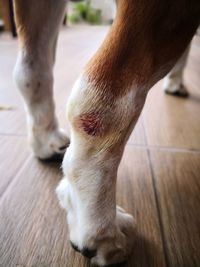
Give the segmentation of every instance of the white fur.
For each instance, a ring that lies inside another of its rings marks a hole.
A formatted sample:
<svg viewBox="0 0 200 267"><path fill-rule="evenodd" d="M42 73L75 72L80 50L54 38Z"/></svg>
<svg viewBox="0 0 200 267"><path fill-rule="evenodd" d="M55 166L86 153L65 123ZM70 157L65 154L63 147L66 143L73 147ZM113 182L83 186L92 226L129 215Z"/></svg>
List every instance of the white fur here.
<svg viewBox="0 0 200 267"><path fill-rule="evenodd" d="M37 20L37 16L40 11L36 8L40 8L40 4L38 4L34 11L26 19L22 18L21 20L24 24L18 26L19 30L20 48L14 72L14 77L17 85L23 97L26 108L29 137L34 152L36 156L43 159L48 158L56 154L63 154L69 142L69 140L63 130L59 128L55 114L55 110L53 98L53 66L55 58L55 52L58 32L60 24L62 21L66 3L66 0L61 0L56 3L52 2L48 4L48 9L49 13L45 19ZM37 11L36 18L34 17L33 13ZM41 8L44 5L41 2ZM35 33L37 30L37 36Z"/></svg>
<svg viewBox="0 0 200 267"><path fill-rule="evenodd" d="M14 74L15 80L22 95L25 103L25 107L27 115L27 123L28 127L29 139L34 151L35 155L40 158L48 158L57 153L62 153L66 150L62 148L70 142L63 130L58 128L57 120L55 116L55 111L53 99L53 95L52 88L53 80L49 65L47 60L45 63L37 61L32 69L26 61L33 60L22 50L19 54L17 62L15 67ZM42 73L39 71L42 69Z"/></svg>
<svg viewBox="0 0 200 267"><path fill-rule="evenodd" d="M71 142L63 161L63 167L64 177L60 183L56 190L61 206L67 210L67 218L70 236L70 239L81 251L84 247L97 250L97 254L91 261L101 266L121 261L123 261L132 248L134 228L134 221L132 216L126 213L120 208L116 208L115 194L117 170L119 162L121 158L125 142L119 143L117 152L110 155L107 151L108 142L118 142L118 138L107 141L97 137L86 137L73 126L73 119L89 108L92 109L92 104L88 108L88 103L95 102L98 94L95 94L95 89L92 84L88 84L86 76L82 75L76 83L72 91L68 105L69 120L71 121ZM114 127L118 126L120 132L121 128L125 127L124 133L125 137L130 131L127 125L130 121L126 119L132 117L132 113L139 108L134 101L137 95L137 91L130 91L128 94L116 101L115 110L107 109L107 113L112 112L113 120L117 123ZM106 261L106 255L112 251L118 251L114 257ZM119 113L124 117L123 123L119 124L117 118ZM126 229L126 235L122 229Z"/></svg>
<svg viewBox="0 0 200 267"><path fill-rule="evenodd" d="M169 73L164 79L163 83L163 87L164 91L165 91L172 94L174 93L178 93L181 95L187 95L187 91L183 85L183 74L184 68L186 64L189 51L190 46L187 49L179 60Z"/></svg>

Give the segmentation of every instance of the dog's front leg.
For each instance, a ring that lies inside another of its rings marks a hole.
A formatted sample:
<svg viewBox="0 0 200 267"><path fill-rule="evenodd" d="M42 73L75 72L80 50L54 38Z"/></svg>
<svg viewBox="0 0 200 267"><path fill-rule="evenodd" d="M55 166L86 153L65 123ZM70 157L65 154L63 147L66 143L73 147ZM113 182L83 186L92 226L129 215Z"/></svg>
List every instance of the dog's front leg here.
<svg viewBox="0 0 200 267"><path fill-rule="evenodd" d="M64 131L59 127L55 113L55 107L53 97L53 67L55 59L55 54L57 38L60 24L61 24L65 10L66 2L65 0L52 1L46 0L37 1L31 0L24 1L18 0L14 0L16 24L19 40L19 50L18 57L14 72L14 76L16 83L23 98L26 108L29 139L35 155L42 159L47 159L56 156L63 156L67 146L68 146L69 140Z"/></svg>
<svg viewBox="0 0 200 267"><path fill-rule="evenodd" d="M116 207L115 192L117 170L127 138L134 126L141 111L149 88L169 71L189 43L198 24L198 15L196 11L187 20L193 22L190 27L183 31L181 23L183 19L182 12L172 31L168 26L168 21L177 21L177 16L173 17L173 12L166 15L168 4L159 3L144 1L142 5L136 1L120 0L118 4L117 16L107 37L100 48L85 68L84 73L76 83L68 104L68 116L71 128L71 142L63 163L64 177L57 189L58 196L62 207L68 211L67 216L70 238L75 248L91 258L92 262L100 266L118 263L126 259L132 247L134 228L133 218L121 209ZM166 34L163 42L163 31ZM160 11L164 11L163 16Z"/></svg>
<svg viewBox="0 0 200 267"><path fill-rule="evenodd" d="M122 209L116 207L116 201L115 197L117 169L121 158L126 141L135 123L143 105L145 97L145 93L139 93L135 90L130 91L122 97L114 99L108 93L106 98L94 88L95 87L82 76L73 89L73 92L68 104L68 115L71 127L71 142L63 161L64 177L57 189L57 193L60 201L61 206L67 210L67 218L69 229L70 239L74 247L80 251L84 255L90 257L92 262L101 266L118 262L124 261L131 250L134 239L134 221L132 216L128 214Z"/></svg>
<svg viewBox="0 0 200 267"><path fill-rule="evenodd" d="M127 255L132 248L132 244L134 240L134 222L132 216L126 213L120 208L116 208L115 194L116 178L116 171L119 159L106 155L107 153L91 155L84 158L90 151L89 145L82 153L79 149L76 152L75 144L72 144L66 154L64 162L64 168L65 176L58 187L57 190L61 205L67 210L67 218L71 243L73 247L87 257L91 259L92 263L102 266L119 262L124 261ZM78 156L80 152L83 156Z"/></svg>

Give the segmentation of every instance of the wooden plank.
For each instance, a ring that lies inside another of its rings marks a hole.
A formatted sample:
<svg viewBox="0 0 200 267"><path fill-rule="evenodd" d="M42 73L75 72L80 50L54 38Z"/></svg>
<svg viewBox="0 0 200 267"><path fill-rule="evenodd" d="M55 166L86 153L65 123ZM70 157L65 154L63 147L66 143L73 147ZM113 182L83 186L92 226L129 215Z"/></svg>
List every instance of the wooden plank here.
<svg viewBox="0 0 200 267"><path fill-rule="evenodd" d="M117 193L117 203L120 205L132 214L135 218L137 223L136 234L136 243L132 254L127 265L129 267L160 267L165 266L164 254L162 244L158 219L151 176L147 153L145 149L134 148L133 146L127 146L119 169Z"/></svg>
<svg viewBox="0 0 200 267"><path fill-rule="evenodd" d="M173 147L177 148L192 149L200 149L200 139L198 138L200 130L200 107L198 99L194 97L191 97L187 99L182 99L167 95L165 95L162 89L162 83L160 82L155 86L149 94L147 99L146 104L144 111L144 125L147 137L147 141L148 145L153 146L159 146L172 148Z"/></svg>
<svg viewBox="0 0 200 267"><path fill-rule="evenodd" d="M21 168L26 160L30 152L28 148L27 141L23 138L10 137L4 136L0 136L0 148L1 146L0 153L0 197L4 194L5 190L17 173Z"/></svg>
<svg viewBox="0 0 200 267"><path fill-rule="evenodd" d="M155 180L162 220L168 257L168 266L173 267L200 267L200 184L200 153L185 153L165 151L152 150L151 154L155 176Z"/></svg>
<svg viewBox="0 0 200 267"><path fill-rule="evenodd" d="M12 267L16 266L37 267L51 267L70 266L85 267L90 265L83 257L71 250L67 239L68 237L65 216L65 212L60 209L54 190L62 174L59 170L59 166L42 164L33 158L30 158L26 165L17 176L0 201L0 216L1 220L0 229L0 267L7 266ZM149 168L147 155L145 150L135 149L131 146L126 149L124 157L120 167L117 198L119 203L126 209L133 213L137 220L137 229L136 244L133 253L126 266L155 267L161 267L165 266L158 222Z"/></svg>
<svg viewBox="0 0 200 267"><path fill-rule="evenodd" d="M27 135L26 122L25 111L21 110L16 110L15 108L12 110L13 109L9 110L0 111L0 122L1 120L0 129L0 136L1 134L6 135Z"/></svg>
<svg viewBox="0 0 200 267"><path fill-rule="evenodd" d="M61 176L61 172L59 170L59 166L51 165L47 166L41 163L34 158L30 158L23 170L19 173L12 184L0 200L0 216L1 220L0 229L0 266L27 266L25 267L34 266L41 267L50 266L54 267L61 266L73 266L68 264L68 258L69 247L67 241L65 215L59 207L54 190Z"/></svg>
<svg viewBox="0 0 200 267"><path fill-rule="evenodd" d="M190 94L190 98L184 99L164 94L162 87L162 81L157 84L150 92L147 98L144 110L144 125L147 137L147 143L152 146L177 147L187 149L200 149L200 140L199 136L200 128L200 99L199 80L200 58L200 44L199 37L195 37L190 54L188 63L185 74L185 82Z"/></svg>

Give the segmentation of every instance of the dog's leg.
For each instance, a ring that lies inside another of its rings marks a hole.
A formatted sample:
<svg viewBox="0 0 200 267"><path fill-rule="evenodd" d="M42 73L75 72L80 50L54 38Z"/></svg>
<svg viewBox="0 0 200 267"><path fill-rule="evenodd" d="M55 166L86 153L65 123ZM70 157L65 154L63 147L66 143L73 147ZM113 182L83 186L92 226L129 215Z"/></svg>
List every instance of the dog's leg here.
<svg viewBox="0 0 200 267"><path fill-rule="evenodd" d="M163 84L163 88L166 93L172 95L185 97L188 96L188 92L183 83L183 75L185 66L187 62L188 55L190 50L190 46L189 46L181 57L176 64L164 79Z"/></svg>
<svg viewBox="0 0 200 267"><path fill-rule="evenodd" d="M131 250L134 240L134 221L132 216L128 214L122 209L116 206L115 196L117 171L126 141L138 117L144 102L146 91L139 92L137 89L129 92L122 97L115 99L110 95L99 94L94 85L88 81L85 73L77 82L72 91L68 104L68 117L71 127L71 143L65 155L63 163L63 170L65 176L57 188L57 192L61 206L67 210L67 215L70 237L73 247L87 257L91 258L92 263L102 266L119 262L124 261Z"/></svg>
<svg viewBox="0 0 200 267"><path fill-rule="evenodd" d="M200 3L195 0L196 6L192 5L186 1L182 12L175 12L173 5L169 13L169 1L145 1L119 0L117 16L107 37L100 48L88 64L72 91L68 104L68 116L71 128L71 143L65 155L63 163L64 178L58 187L57 192L61 206L67 210L67 219L69 227L69 236L74 248L90 258L93 263L103 266L123 261L131 251L134 240L134 222L133 217L120 208L116 207L116 201L115 197L117 169L121 158L126 141L142 109L148 91L153 84L166 75L186 48L190 41L199 23ZM185 13L192 7L190 14L185 17ZM179 11L180 5L175 5Z"/></svg>
<svg viewBox="0 0 200 267"><path fill-rule="evenodd" d="M40 158L43 159L49 158L55 155L60 155L64 153L69 142L68 138L62 129L59 129L55 114L55 110L53 98L53 68L55 56L56 43L60 24L63 18L66 1L62 0L55 1L49 0L40 0L42 1L29 0L25 1L21 0L15 0L14 2L16 22L19 39L20 48L17 61L14 72L14 77L18 87L24 99L27 113L27 119L30 139L35 155Z"/></svg>

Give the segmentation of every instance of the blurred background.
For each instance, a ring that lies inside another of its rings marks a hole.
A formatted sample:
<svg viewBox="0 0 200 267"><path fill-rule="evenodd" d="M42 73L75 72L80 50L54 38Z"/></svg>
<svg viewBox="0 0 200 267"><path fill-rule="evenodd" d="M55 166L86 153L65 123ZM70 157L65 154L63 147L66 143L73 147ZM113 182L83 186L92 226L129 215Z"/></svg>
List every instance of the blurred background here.
<svg viewBox="0 0 200 267"><path fill-rule="evenodd" d="M104 25L112 23L116 13L116 4L115 0L84 0L80 1L75 0L69 1L66 7L66 15L64 19L63 24L76 25L84 24L89 25ZM13 4L12 0L0 0L0 32L7 31L12 32L13 36L16 36L16 32L14 20L13 15Z"/></svg>

